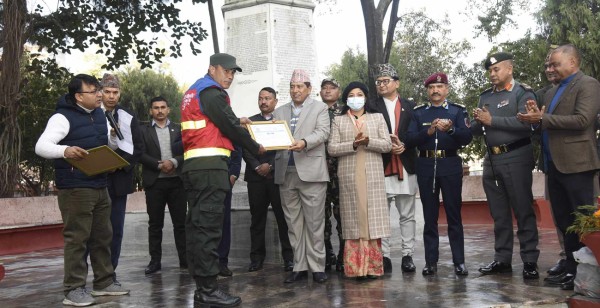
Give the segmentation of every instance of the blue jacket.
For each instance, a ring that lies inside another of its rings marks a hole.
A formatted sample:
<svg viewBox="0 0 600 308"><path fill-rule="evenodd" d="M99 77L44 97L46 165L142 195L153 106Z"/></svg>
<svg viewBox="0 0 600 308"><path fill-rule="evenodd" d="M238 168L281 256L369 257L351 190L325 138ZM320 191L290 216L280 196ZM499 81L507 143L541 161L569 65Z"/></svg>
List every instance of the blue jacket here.
<svg viewBox="0 0 600 308"><path fill-rule="evenodd" d="M90 114L73 102L67 100L65 95L60 98L57 104L56 113L64 115L69 122L70 126L69 132L65 138L59 142L60 145L77 146L87 150L96 147L108 144L107 127L106 118L101 108L96 108ZM60 189L71 188L101 188L107 186L107 177L106 173L93 176L88 176L75 168L64 159L54 159L56 187Z"/></svg>

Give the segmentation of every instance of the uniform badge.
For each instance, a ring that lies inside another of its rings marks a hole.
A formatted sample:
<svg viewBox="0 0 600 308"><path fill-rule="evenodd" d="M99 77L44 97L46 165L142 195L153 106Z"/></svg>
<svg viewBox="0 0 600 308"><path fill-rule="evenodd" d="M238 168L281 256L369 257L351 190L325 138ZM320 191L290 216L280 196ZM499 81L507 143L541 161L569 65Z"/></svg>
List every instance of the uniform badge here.
<svg viewBox="0 0 600 308"><path fill-rule="evenodd" d="M500 102L497 106L497 108L501 108L508 105L509 104L509 100L507 99L508 100L504 100Z"/></svg>
<svg viewBox="0 0 600 308"><path fill-rule="evenodd" d="M425 122L421 124L423 125L421 126L431 126L431 122Z"/></svg>
<svg viewBox="0 0 600 308"><path fill-rule="evenodd" d="M436 80L437 80L438 83L441 83L442 79L440 75L438 75Z"/></svg>
<svg viewBox="0 0 600 308"><path fill-rule="evenodd" d="M468 129L469 128L471 127L470 122L470 120L469 119L465 117L464 119L465 125Z"/></svg>
<svg viewBox="0 0 600 308"><path fill-rule="evenodd" d="M491 57L490 60L490 62L492 65L496 63L498 61L494 58L496 57Z"/></svg>

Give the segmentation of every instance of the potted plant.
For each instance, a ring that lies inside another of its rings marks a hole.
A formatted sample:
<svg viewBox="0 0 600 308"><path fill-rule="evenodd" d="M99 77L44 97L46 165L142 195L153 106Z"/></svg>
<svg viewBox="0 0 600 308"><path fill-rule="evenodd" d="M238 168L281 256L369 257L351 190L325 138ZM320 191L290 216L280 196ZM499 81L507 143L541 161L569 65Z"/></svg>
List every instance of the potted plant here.
<svg viewBox="0 0 600 308"><path fill-rule="evenodd" d="M596 206L589 205L587 206L581 206L577 212L575 212L575 221L567 230L567 232L573 232L578 234L581 240L593 253L600 264L600 209Z"/></svg>

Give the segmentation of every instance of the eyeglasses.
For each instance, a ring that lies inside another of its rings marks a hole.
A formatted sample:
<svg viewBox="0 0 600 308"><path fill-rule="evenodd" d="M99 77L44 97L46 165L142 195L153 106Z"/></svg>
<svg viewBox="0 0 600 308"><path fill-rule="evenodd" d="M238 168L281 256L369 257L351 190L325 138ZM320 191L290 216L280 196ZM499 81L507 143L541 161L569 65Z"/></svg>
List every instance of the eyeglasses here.
<svg viewBox="0 0 600 308"><path fill-rule="evenodd" d="M75 93L81 93L96 94L103 91L101 90L103 89L95 89L97 90L89 91L80 91Z"/></svg>
<svg viewBox="0 0 600 308"><path fill-rule="evenodd" d="M380 85L386 86L392 81L394 80L392 79L384 79L380 80L376 80L375 82L376 86L382 86Z"/></svg>

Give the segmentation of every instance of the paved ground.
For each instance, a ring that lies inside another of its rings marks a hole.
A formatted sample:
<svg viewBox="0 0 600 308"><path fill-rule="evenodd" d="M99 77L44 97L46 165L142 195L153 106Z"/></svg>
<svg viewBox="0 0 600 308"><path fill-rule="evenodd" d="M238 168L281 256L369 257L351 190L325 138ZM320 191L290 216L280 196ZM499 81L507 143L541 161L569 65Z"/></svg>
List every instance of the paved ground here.
<svg viewBox="0 0 600 308"><path fill-rule="evenodd" d="M248 273L249 231L250 213L244 209L233 212L233 241L230 264L235 276L219 280L221 285L230 292L243 298L242 307L528 307L532 306L555 307L566 307L565 299L573 293L544 285L543 280L525 281L521 278L522 263L518 254L518 241L515 242L515 254L513 258L514 273L495 276L481 276L476 268L491 261L493 256L493 233L491 225L471 225L465 227L465 243L469 276L463 279L453 275L446 226L441 226L439 273L435 276L423 277L420 272L424 264L421 232L420 228L414 257L417 268L417 273L403 274L400 270L401 257L397 235L399 231L396 211L392 210L392 259L395 272L377 280L362 282L346 278L335 272L329 272L330 279L325 284L317 284L309 280L290 285L282 284L287 274L282 271L275 220L270 212L267 235L268 251L267 264L262 271ZM162 271L147 277L142 273L149 260L147 249L147 214L127 214L125 236L120 264L117 272L123 285L132 290L128 296L98 298L101 307L193 307L194 284L188 273L179 269L169 219L165 221ZM62 248L26 254L0 257L7 269L7 276L0 284L0 307L60 307L63 297L61 289L63 272ZM540 230L540 248L542 252L539 261L541 273L553 265L557 258L558 244L553 230ZM422 214L418 213L418 225L422 226ZM90 270L87 283L90 288L92 274Z"/></svg>

